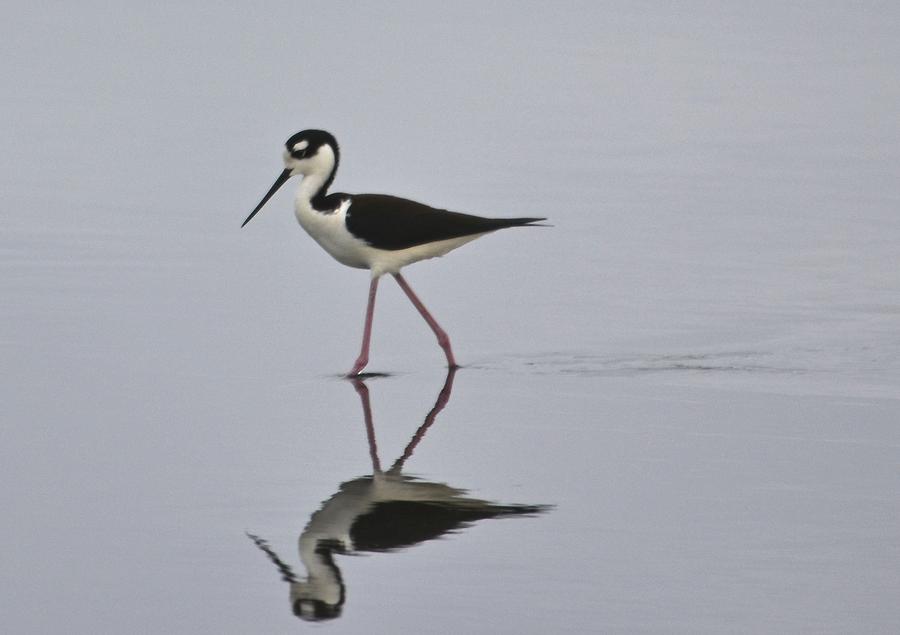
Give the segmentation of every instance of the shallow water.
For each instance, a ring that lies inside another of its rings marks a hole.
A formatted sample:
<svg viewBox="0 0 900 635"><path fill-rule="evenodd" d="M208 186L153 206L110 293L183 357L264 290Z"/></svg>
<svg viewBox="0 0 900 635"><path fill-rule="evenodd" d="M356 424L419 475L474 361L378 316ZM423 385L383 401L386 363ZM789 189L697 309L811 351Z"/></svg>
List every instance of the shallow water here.
<svg viewBox="0 0 900 635"><path fill-rule="evenodd" d="M0 249L3 507L4 632L276 632L304 627L293 613L294 598L338 632L898 632L900 579L900 267L900 133L896 10L701 7L485 6L357 8L288 4L260 16L240 10L125 8L112 17L102 5L13 14L2 27L4 114L14 125L0 159L4 210ZM449 332L461 364L450 388L433 337L390 279L378 294L371 371L364 389L340 377L357 355L368 281L364 273L336 265L297 227L283 192L242 231L239 225L279 171L279 143L304 126L329 128L343 144L338 189L395 193L464 212L550 217L553 228L501 232L407 271L407 278Z"/></svg>

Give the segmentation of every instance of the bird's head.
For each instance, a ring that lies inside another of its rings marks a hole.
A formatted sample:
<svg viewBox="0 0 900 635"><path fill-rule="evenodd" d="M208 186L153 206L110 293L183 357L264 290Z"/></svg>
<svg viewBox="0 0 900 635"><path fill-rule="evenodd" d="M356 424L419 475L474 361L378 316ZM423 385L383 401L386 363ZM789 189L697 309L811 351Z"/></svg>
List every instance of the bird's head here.
<svg viewBox="0 0 900 635"><path fill-rule="evenodd" d="M338 146L334 136L323 130L304 130L290 137L286 142L283 154L285 169L291 176L318 173L327 173L334 169L338 158Z"/></svg>
<svg viewBox="0 0 900 635"><path fill-rule="evenodd" d="M287 180L296 175L306 176L319 175L323 182L322 190L327 189L336 170L339 159L339 150L337 142L333 135L325 131L312 129L299 132L291 136L285 143L283 158L285 168L267 193L243 223L242 227L250 221Z"/></svg>

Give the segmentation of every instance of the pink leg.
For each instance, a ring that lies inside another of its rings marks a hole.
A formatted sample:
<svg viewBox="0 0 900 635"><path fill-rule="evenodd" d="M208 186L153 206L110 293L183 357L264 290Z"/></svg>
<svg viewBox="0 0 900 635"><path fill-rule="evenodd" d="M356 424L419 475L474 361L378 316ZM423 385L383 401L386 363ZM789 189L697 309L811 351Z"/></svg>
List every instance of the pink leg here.
<svg viewBox="0 0 900 635"><path fill-rule="evenodd" d="M415 294L401 274L397 273L394 276L397 282L423 317L436 336L439 344L443 350L447 359L448 367L452 369L458 367L455 361L450 344L449 338L447 335L427 310L424 305Z"/></svg>
<svg viewBox="0 0 900 635"><path fill-rule="evenodd" d="M378 278L373 278L370 283L370 287L364 328L363 339L360 354L353 367L347 376L353 377L359 374L367 364L368 360L375 301L378 282Z"/></svg>

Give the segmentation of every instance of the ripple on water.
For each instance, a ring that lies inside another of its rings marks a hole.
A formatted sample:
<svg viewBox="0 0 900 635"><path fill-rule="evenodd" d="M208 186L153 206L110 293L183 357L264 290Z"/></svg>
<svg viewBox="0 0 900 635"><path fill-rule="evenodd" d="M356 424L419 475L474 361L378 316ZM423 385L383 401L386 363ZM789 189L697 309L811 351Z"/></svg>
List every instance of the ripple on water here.
<svg viewBox="0 0 900 635"><path fill-rule="evenodd" d="M737 351L660 353L625 355L607 355L588 353L575 353L553 352L530 357L511 357L474 364L472 367L488 370L502 370L526 372L530 374L555 374L585 376L623 376L656 373L688 372L693 373L745 373L794 374L811 372L806 368L784 364L772 353L760 351L741 350Z"/></svg>

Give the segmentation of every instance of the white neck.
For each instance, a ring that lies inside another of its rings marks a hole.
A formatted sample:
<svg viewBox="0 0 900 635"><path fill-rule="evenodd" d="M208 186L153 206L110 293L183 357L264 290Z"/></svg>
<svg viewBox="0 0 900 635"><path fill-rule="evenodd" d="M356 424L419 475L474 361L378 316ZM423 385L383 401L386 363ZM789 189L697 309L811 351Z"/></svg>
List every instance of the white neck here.
<svg viewBox="0 0 900 635"><path fill-rule="evenodd" d="M296 198L305 202L310 201L321 189L332 173L335 167L335 156L331 147L326 145L321 147L311 161L309 171L305 173L297 192Z"/></svg>

